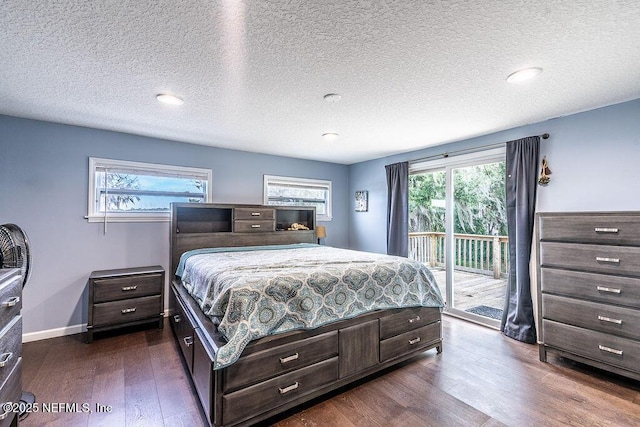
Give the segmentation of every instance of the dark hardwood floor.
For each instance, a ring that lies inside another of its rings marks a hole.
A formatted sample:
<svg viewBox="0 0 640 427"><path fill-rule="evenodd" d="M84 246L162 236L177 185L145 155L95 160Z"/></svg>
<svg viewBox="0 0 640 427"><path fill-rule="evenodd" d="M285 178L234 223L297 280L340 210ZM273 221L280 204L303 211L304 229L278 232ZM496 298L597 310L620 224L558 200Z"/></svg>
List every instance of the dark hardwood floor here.
<svg viewBox="0 0 640 427"><path fill-rule="evenodd" d="M551 363L540 363L536 346L523 344L505 337L501 333L446 316L444 323L444 351L440 356L431 350L374 378L287 413L266 423L281 427L298 426L572 426L640 426L640 383L614 376L551 355ZM24 426L196 426L207 424L200 412L198 401L180 358L179 351L167 323L163 330L146 329L100 336L91 344L85 344L82 334L24 344L23 388L35 394L41 412L29 414L20 424ZM111 406L110 412L96 412L97 403ZM42 413L44 403L57 412ZM83 413L82 404L88 404L92 413Z"/></svg>

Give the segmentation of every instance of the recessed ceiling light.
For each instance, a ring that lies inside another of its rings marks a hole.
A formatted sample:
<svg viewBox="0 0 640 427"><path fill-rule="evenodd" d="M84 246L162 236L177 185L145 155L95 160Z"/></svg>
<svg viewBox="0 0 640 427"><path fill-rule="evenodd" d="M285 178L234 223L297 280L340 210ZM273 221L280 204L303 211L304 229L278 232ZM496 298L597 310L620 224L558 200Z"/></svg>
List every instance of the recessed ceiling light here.
<svg viewBox="0 0 640 427"><path fill-rule="evenodd" d="M156 97L158 101L159 101L166 104L173 105L181 105L184 103L183 99L175 95L169 94L158 94Z"/></svg>
<svg viewBox="0 0 640 427"><path fill-rule="evenodd" d="M512 83L519 83L534 78L542 72L542 68L536 67L524 69L515 72L511 74L507 77L507 82Z"/></svg>
<svg viewBox="0 0 640 427"><path fill-rule="evenodd" d="M338 133L326 133L322 134L322 136L325 140L330 141L337 139L339 135Z"/></svg>
<svg viewBox="0 0 640 427"><path fill-rule="evenodd" d="M324 98L326 102L333 103L337 102L341 100L341 95L333 93L332 93L324 95Z"/></svg>

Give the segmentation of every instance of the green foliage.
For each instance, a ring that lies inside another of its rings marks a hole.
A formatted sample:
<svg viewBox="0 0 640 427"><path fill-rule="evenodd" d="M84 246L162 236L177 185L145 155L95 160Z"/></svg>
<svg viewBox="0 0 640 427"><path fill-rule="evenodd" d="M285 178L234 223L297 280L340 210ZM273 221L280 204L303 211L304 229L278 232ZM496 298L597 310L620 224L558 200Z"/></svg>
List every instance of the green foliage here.
<svg viewBox="0 0 640 427"><path fill-rule="evenodd" d="M504 178L505 174L505 162L454 169L452 174L454 198L454 233L492 235L507 235L505 192ZM445 199L445 171L411 175L409 179L409 232L425 231L444 232L445 218L445 211L443 203Z"/></svg>

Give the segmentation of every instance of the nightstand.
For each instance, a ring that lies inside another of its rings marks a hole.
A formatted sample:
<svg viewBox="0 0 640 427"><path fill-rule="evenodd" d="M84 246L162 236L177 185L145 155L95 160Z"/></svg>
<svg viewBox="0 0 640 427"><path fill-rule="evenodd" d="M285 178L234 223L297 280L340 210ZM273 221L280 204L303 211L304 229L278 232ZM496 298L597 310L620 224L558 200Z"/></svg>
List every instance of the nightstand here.
<svg viewBox="0 0 640 427"><path fill-rule="evenodd" d="M158 327L163 328L164 304L164 292L165 270L160 266L150 266L133 268L93 271L88 280L89 293L88 310L87 341L91 343L95 332L153 322L158 322Z"/></svg>

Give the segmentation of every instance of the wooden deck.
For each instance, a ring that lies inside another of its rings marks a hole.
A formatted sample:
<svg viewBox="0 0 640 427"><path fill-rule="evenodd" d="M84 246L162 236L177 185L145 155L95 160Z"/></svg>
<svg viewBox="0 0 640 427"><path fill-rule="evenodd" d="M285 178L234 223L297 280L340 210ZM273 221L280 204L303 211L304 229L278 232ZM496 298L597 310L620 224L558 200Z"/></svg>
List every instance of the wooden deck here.
<svg viewBox="0 0 640 427"><path fill-rule="evenodd" d="M454 307L463 310L482 305L502 310L504 306L506 279L494 279L493 276L466 272L456 270L454 273ZM432 271L441 291L442 295L445 296L445 269L432 269Z"/></svg>

